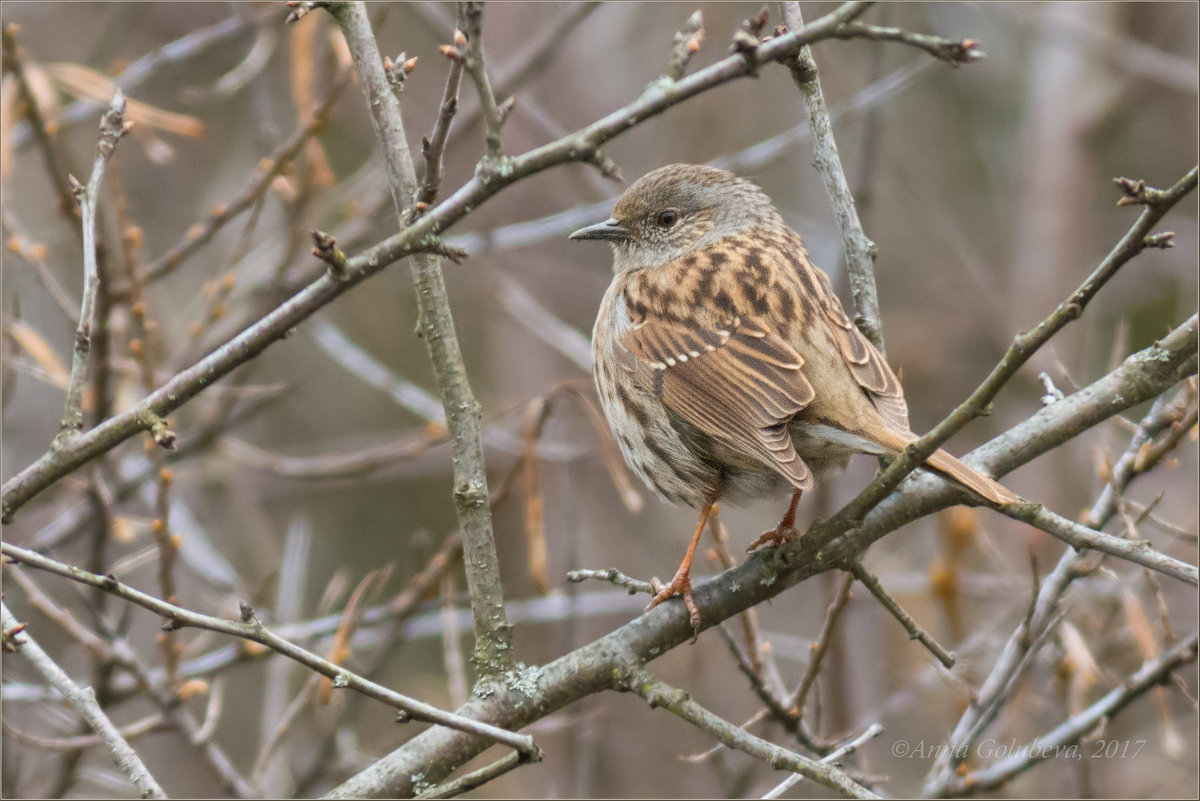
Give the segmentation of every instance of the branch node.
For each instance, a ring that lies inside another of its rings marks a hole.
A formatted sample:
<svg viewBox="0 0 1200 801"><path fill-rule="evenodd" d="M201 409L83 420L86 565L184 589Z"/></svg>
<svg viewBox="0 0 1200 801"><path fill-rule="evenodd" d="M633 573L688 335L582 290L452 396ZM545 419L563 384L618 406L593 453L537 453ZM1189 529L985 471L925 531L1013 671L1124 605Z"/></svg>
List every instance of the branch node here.
<svg viewBox="0 0 1200 801"><path fill-rule="evenodd" d="M1174 247L1174 232L1168 231L1149 235L1143 238L1142 246L1146 248L1169 249Z"/></svg>
<svg viewBox="0 0 1200 801"><path fill-rule="evenodd" d="M1143 179L1131 179L1123 177L1118 177L1113 179L1123 193L1117 202L1117 206L1143 205L1157 207L1173 203L1172 192L1161 190L1148 186Z"/></svg>
<svg viewBox="0 0 1200 801"><path fill-rule="evenodd" d="M345 281L349 276L350 269L345 253L337 248L335 239L332 235L314 228L311 233L315 245L312 253L328 265L330 275L338 281Z"/></svg>
<svg viewBox="0 0 1200 801"><path fill-rule="evenodd" d="M670 81L678 81L684 76L688 64L691 58L699 49L704 36L703 19L701 11L697 10L688 18L683 27L675 34L666 76Z"/></svg>

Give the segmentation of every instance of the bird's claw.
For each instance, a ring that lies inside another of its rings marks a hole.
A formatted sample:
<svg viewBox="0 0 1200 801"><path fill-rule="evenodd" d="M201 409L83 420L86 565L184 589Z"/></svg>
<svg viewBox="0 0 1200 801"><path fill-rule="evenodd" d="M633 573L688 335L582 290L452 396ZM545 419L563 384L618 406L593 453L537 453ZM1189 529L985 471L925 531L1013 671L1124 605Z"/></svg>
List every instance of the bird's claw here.
<svg viewBox="0 0 1200 801"><path fill-rule="evenodd" d="M767 531L751 543L747 548L747 552L752 552L762 546L767 545L774 547L798 539L800 535L796 529L790 526L778 526L775 528Z"/></svg>
<svg viewBox="0 0 1200 801"><path fill-rule="evenodd" d="M676 573L671 582L665 585L656 577L652 577L651 585L656 594L644 610L649 611L664 602L675 597L682 597L689 614L689 621L694 632L692 643L696 642L700 632L701 616L693 594L689 573L681 571Z"/></svg>

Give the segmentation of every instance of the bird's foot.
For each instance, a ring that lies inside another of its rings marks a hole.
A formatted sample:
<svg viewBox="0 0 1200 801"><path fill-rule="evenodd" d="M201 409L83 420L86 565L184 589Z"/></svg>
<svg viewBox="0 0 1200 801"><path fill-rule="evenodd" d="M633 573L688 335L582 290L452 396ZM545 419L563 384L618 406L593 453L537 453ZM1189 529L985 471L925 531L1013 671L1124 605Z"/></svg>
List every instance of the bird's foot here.
<svg viewBox="0 0 1200 801"><path fill-rule="evenodd" d="M689 614L689 620L694 633L692 642L697 641L700 631L701 616L694 598L690 577L690 571L685 570L681 567L669 584L664 585L657 577L651 578L651 585L656 594L644 610L648 611L674 597L682 597Z"/></svg>
<svg viewBox="0 0 1200 801"><path fill-rule="evenodd" d="M767 545L774 547L798 539L800 534L796 529L791 526L781 525L765 532L747 547L747 552L752 552L762 546Z"/></svg>

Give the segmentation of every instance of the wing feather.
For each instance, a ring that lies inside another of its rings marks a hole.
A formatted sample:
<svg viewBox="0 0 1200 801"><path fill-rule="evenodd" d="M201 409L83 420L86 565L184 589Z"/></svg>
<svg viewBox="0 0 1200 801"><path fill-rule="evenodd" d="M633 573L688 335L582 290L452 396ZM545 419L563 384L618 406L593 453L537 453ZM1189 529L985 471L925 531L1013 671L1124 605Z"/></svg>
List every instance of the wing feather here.
<svg viewBox="0 0 1200 801"><path fill-rule="evenodd" d="M661 400L669 408L703 432L735 450L758 459L779 472L799 489L810 489L814 483L811 472L796 452L786 424L814 398L814 390L802 373L803 359L785 340L758 324L747 320L727 329L695 329L685 322L649 316L625 334L623 345L639 358L661 372Z"/></svg>

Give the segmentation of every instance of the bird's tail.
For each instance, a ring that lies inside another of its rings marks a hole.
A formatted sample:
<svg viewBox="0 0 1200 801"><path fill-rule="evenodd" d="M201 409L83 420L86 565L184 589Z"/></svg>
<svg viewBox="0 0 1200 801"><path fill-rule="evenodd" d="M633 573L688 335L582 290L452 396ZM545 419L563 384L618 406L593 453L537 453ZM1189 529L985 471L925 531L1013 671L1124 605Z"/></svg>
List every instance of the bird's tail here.
<svg viewBox="0 0 1200 801"><path fill-rule="evenodd" d="M939 473L970 490L991 503L997 505L1019 501L1020 497L993 479L971 468L946 451L939 449L928 458L923 466ZM876 432L872 437L893 452L899 453L917 438L912 433L902 434L886 428L884 432Z"/></svg>
<svg viewBox="0 0 1200 801"><path fill-rule="evenodd" d="M940 449L930 456L926 464L994 504L1012 503L1020 500L1017 495L993 479L971 468L944 450Z"/></svg>

